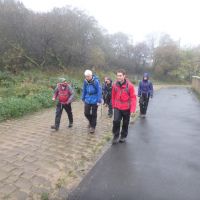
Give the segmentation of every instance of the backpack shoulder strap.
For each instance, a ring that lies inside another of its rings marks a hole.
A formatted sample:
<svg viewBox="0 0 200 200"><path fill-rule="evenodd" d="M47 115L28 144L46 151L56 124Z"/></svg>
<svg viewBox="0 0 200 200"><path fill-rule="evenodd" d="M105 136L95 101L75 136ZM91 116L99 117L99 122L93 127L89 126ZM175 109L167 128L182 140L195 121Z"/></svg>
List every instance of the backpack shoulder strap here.
<svg viewBox="0 0 200 200"><path fill-rule="evenodd" d="M125 91L129 94L129 84L127 80L126 85ZM112 85L112 86L115 90L116 92L117 90L117 82L115 81Z"/></svg>
<svg viewBox="0 0 200 200"><path fill-rule="evenodd" d="M129 86L129 81L127 81L126 86L126 91L128 94L129 95L130 95Z"/></svg>
<svg viewBox="0 0 200 200"><path fill-rule="evenodd" d="M94 89L98 89L96 87L95 80L96 79L92 80L91 84L96 88Z"/></svg>
<svg viewBox="0 0 200 200"><path fill-rule="evenodd" d="M114 89L116 93L117 91L117 81L115 81L112 86Z"/></svg>

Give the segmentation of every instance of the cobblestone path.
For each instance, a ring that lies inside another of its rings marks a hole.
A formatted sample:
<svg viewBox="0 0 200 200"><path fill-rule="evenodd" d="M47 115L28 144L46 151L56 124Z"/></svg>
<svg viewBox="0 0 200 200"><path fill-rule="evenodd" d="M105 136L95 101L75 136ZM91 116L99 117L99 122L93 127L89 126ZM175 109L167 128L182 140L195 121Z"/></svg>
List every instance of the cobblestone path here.
<svg viewBox="0 0 200 200"><path fill-rule="evenodd" d="M48 109L19 119L7 121L0 124L0 199L23 200L54 199L65 199L69 191L78 184L78 183L92 165L106 143L110 140L111 136L112 119L107 117L107 108L103 107L99 107L98 114L98 119L96 131L94 135L88 134L87 124L88 124L83 114L83 103L79 102L73 103L74 125L70 130L67 126L68 124L67 116L65 112L63 112L60 130L57 132L52 131L50 128L54 121L55 109Z"/></svg>

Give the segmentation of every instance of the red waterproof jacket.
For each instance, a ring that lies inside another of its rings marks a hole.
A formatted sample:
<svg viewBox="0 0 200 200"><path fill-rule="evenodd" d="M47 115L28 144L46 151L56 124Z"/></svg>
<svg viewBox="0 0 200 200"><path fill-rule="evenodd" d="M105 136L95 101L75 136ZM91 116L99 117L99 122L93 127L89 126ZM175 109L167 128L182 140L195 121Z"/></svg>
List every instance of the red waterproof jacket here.
<svg viewBox="0 0 200 200"><path fill-rule="evenodd" d="M136 103L137 101L134 86L131 82L126 79L124 83L122 84L118 83L120 82L116 82L113 84L112 91L112 107L121 110L126 110L130 109L130 113L135 112L136 108Z"/></svg>

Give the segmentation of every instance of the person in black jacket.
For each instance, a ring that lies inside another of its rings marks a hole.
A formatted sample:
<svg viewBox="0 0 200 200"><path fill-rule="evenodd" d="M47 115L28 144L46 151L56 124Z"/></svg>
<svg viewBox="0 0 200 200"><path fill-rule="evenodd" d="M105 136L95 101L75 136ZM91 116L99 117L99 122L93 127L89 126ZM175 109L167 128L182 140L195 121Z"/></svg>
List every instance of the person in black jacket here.
<svg viewBox="0 0 200 200"><path fill-rule="evenodd" d="M108 106L108 115L111 119L113 114L112 103L111 97L112 95L112 80L109 78L108 77L105 81L104 89L103 92L104 104Z"/></svg>

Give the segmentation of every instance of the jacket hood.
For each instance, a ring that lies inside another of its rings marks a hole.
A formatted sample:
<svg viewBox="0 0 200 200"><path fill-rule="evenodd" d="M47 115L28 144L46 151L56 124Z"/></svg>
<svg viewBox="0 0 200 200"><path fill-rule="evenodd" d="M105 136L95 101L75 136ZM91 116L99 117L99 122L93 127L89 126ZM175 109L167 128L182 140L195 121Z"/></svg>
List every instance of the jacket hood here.
<svg viewBox="0 0 200 200"><path fill-rule="evenodd" d="M148 73L144 73L143 76L143 80L146 76L148 81L149 77L149 74Z"/></svg>
<svg viewBox="0 0 200 200"><path fill-rule="evenodd" d="M111 78L107 78L107 80L109 80L112 84L112 79Z"/></svg>

